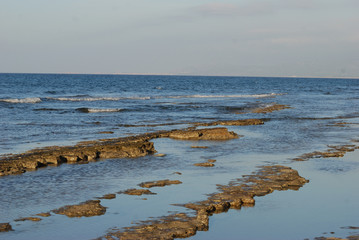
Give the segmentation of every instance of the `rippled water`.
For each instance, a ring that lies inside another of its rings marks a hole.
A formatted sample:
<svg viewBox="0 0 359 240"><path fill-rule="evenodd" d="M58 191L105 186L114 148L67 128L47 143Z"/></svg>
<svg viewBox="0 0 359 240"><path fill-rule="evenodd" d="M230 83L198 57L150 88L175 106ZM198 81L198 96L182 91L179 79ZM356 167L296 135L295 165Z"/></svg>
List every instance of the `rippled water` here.
<svg viewBox="0 0 359 240"><path fill-rule="evenodd" d="M231 180L250 173L263 164L283 164L292 166L312 181L297 192L293 191L278 192L258 199L256 207L212 216L209 233L200 233L193 239L223 239L224 233L230 239L301 239L321 236L322 231L339 231L340 227L357 224L359 215L354 200L358 192L353 182L358 181L358 156L354 153L343 159L316 159L306 162L292 163L291 159L308 152L326 149L328 144L352 144L350 140L359 138L359 79L322 79L214 77L148 76L88 75L0 74L0 122L2 130L0 141L0 154L22 152L36 147L54 145L67 145L84 140L125 136L151 131L187 127L189 122L204 122L252 118L265 118L265 124L256 126L233 126L228 128L244 137L228 141L179 141L167 139L154 139L156 151L167 154L164 158L150 156L134 159L113 159L82 165L64 164L58 167L50 167L16 176L0 177L0 222L10 222L16 231L0 234L0 239L50 239L91 239L104 235L109 229L130 226L132 222L165 215L170 211L186 211L172 204L206 199L206 194L216 191L216 184L226 184ZM139 197L119 195L114 200L102 200L102 204L108 208L104 216L70 219L64 216L54 215L39 222L13 222L17 218L31 216L69 204L73 204L137 186L140 182L167 178L181 180L184 184L152 189L159 194ZM253 108L270 106L275 103L290 105L290 109L264 114L250 113ZM216 158L215 168L199 168L192 164ZM208 146L208 149L194 149L192 145ZM281 230L273 225L287 226L287 231ZM297 231L295 223L309 223L300 225ZM113 134L98 133L110 130ZM295 237L287 238L295 230ZM328 204L319 204L329 198ZM337 211L330 210L331 203ZM330 186L336 183L333 191ZM180 171L182 175L172 174Z"/></svg>

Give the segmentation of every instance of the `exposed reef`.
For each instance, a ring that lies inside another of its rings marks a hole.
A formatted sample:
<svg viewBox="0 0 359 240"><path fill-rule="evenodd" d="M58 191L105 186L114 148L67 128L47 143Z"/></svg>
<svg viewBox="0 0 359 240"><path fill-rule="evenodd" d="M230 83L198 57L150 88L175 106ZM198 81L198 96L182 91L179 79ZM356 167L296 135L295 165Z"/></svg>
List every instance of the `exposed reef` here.
<svg viewBox="0 0 359 240"><path fill-rule="evenodd" d="M325 151L315 151L310 153L306 153L301 155L298 157L293 159L293 160L298 161L306 161L313 158L322 158L339 157L343 157L347 152L351 152L355 150L355 149L359 149L359 146L353 145L344 145L340 146L328 146L329 148Z"/></svg>
<svg viewBox="0 0 359 240"><path fill-rule="evenodd" d="M182 182L178 180L170 180L166 179L164 180L152 181L140 183L139 186L145 188L159 187L163 187L169 185L177 184L181 184Z"/></svg>
<svg viewBox="0 0 359 240"><path fill-rule="evenodd" d="M55 146L31 150L21 154L9 155L0 158L0 176L19 174L29 171L35 170L42 167L58 165L64 163L86 163L100 159L121 158L132 158L145 156L149 154L154 154L156 151L153 144L150 140L156 138L170 138L182 140L226 140L238 138L237 134L225 128L195 129L195 127L190 127L186 129L154 132L131 137L107 139L92 141L82 142L74 146L67 146L63 147ZM218 121L204 124L192 123L192 125L201 125L205 126L222 125L245 125L262 124L262 120L256 119L249 119L247 120L223 121ZM162 153L157 156L165 156Z"/></svg>
<svg viewBox="0 0 359 240"><path fill-rule="evenodd" d="M346 237L348 238L344 238L328 237L317 237L313 239L316 240L359 240L359 235L355 235L351 236Z"/></svg>
<svg viewBox="0 0 359 240"><path fill-rule="evenodd" d="M209 218L212 214L224 212L231 208L239 209L242 206L253 206L255 202L254 196L263 196L277 190L289 190L287 189L297 190L304 185L308 181L299 175L297 171L288 167L276 165L277 166L265 166L252 175L247 175L240 179L231 182L227 185L222 185L218 187L219 193L215 193L209 196L208 199L203 201L178 205L195 210L195 215L190 215L183 213L174 214L155 220L144 221L132 227L129 227L119 231L114 231L99 239L164 239L185 238L195 235L197 231L207 231L209 228Z"/></svg>
<svg viewBox="0 0 359 240"><path fill-rule="evenodd" d="M169 138L183 140L226 140L238 138L238 136L236 133L228 131L228 129L226 128L213 128L211 129L205 129L187 130L185 131L181 130L177 130L169 132L168 135Z"/></svg>
<svg viewBox="0 0 359 240"><path fill-rule="evenodd" d="M30 170L32 170L49 165L58 165L62 163L85 163L99 159L120 158L127 158L125 157L133 158L155 153L155 150L152 142L149 142L147 138L141 137L130 139L132 138L124 139L113 139L106 141L96 141L88 142L85 144L80 144L70 147L59 147L57 146L40 149L32 150L22 154L10 156L0 160L0 176L15 174L20 174Z"/></svg>
<svg viewBox="0 0 359 240"><path fill-rule="evenodd" d="M16 222L21 221L34 221L35 222L43 220L42 219L38 217L26 217L24 218L17 219L14 221L18 221Z"/></svg>
<svg viewBox="0 0 359 240"><path fill-rule="evenodd" d="M107 209L100 204L100 200L91 200L84 202L77 205L68 205L51 211L57 214L65 215L68 217L88 217L97 216L105 214L106 210Z"/></svg>
<svg viewBox="0 0 359 240"><path fill-rule="evenodd" d="M120 194L135 195L139 196L144 195L156 195L156 193L154 193L147 189L127 189L127 190L119 192L118 193Z"/></svg>

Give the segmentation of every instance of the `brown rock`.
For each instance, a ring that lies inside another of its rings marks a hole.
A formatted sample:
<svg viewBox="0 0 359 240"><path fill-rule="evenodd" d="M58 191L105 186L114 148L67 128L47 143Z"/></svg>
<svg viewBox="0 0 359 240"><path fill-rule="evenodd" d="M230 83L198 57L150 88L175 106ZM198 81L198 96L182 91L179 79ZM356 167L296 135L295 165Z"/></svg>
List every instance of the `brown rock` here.
<svg viewBox="0 0 359 240"><path fill-rule="evenodd" d="M264 193L268 194L272 192L271 188L274 186L279 186L279 190L288 190L286 182L295 180L300 182L304 185L308 181L298 175L298 172L290 168L282 166L267 166L252 175L248 175L241 179L231 182L227 185L218 187L221 192L212 194L207 200L195 203L190 203L183 205L179 205L196 211L196 216L189 216L184 213L173 214L156 220L146 221L142 222L135 226L126 228L122 231L118 231L112 232L105 236L106 239L165 239L186 238L195 235L197 231L206 231L209 227L209 216L226 211L230 208L235 208L239 209L242 206L254 206L254 201L253 197Z"/></svg>
<svg viewBox="0 0 359 240"><path fill-rule="evenodd" d="M176 130L169 133L169 137L174 139L185 140L227 140L231 139L238 138L237 134L233 132L229 132L228 129L224 128L211 128L213 129L208 129L188 130Z"/></svg>
<svg viewBox="0 0 359 240"><path fill-rule="evenodd" d="M158 137L158 134L154 134L150 136L141 136L129 138L112 139L108 139L105 141L92 141L80 144L70 147L60 147L56 146L32 150L22 154L12 155L7 156L0 159L0 176L4 176L14 174L20 174L24 172L46 166L49 164L57 165L63 163L79 163L77 162L86 163L101 158L105 159L108 158L124 158L129 157L129 158L145 156L145 155L152 154L156 152L152 143L147 140L154 137Z"/></svg>
<svg viewBox="0 0 359 240"><path fill-rule="evenodd" d="M38 216L47 217L51 216L51 214L47 212L48 213L43 213L35 214Z"/></svg>
<svg viewBox="0 0 359 240"><path fill-rule="evenodd" d="M115 199L116 198L116 194L105 194L105 195L99 198L100 199Z"/></svg>
<svg viewBox="0 0 359 240"><path fill-rule="evenodd" d="M205 167L212 167L216 166L212 163L208 162L203 162L205 163L197 163L193 164L194 166Z"/></svg>
<svg viewBox="0 0 359 240"><path fill-rule="evenodd" d="M191 148L195 148L206 149L209 147L207 146L191 146Z"/></svg>
<svg viewBox="0 0 359 240"><path fill-rule="evenodd" d="M243 126L256 125L260 125L264 124L264 121L261 119L245 119L241 120L235 120L217 121L209 123L198 123L194 125L201 126L214 126L218 125L231 126Z"/></svg>
<svg viewBox="0 0 359 240"><path fill-rule="evenodd" d="M40 221L43 219L36 217L27 217L23 218L17 219L14 221Z"/></svg>
<svg viewBox="0 0 359 240"><path fill-rule="evenodd" d="M4 232L13 231L12 226L8 223L0 223L0 232Z"/></svg>
<svg viewBox="0 0 359 240"><path fill-rule="evenodd" d="M79 204L77 205L69 205L53 210L54 213L68 216L69 217L88 217L97 216L105 214L106 210L107 209L100 204L100 200L91 200Z"/></svg>
<svg viewBox="0 0 359 240"><path fill-rule="evenodd" d="M158 187L163 187L168 185L177 184L181 184L182 182L178 180L171 180L165 179L167 180L152 181L148 182L144 182L138 185L141 187L147 188Z"/></svg>
<svg viewBox="0 0 359 240"><path fill-rule="evenodd" d="M273 105L265 107L259 108L257 108L251 111L253 113L264 113L262 114L270 113L274 111L277 111L285 109L289 109L290 107L288 105L274 104Z"/></svg>
<svg viewBox="0 0 359 240"><path fill-rule="evenodd" d="M138 195L136 196L145 195L143 194L148 195L156 195L156 193L154 193L147 189L129 189L122 192L118 192L121 193L129 195Z"/></svg>

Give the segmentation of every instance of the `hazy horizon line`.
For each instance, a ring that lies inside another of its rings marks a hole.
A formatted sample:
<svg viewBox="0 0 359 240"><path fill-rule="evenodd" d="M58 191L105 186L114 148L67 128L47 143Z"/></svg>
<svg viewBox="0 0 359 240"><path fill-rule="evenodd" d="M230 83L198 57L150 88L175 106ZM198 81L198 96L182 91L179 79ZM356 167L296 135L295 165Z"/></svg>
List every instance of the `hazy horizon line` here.
<svg viewBox="0 0 359 240"><path fill-rule="evenodd" d="M214 77L250 77L257 78L255 77L274 78L313 78L334 79L359 79L359 76L302 76L294 75L286 76L264 75L213 75L186 73L125 73L121 72L117 73L105 73L101 72L97 73L75 72L0 72L0 74L47 74L52 75L50 74L77 75L121 75L146 76L191 76Z"/></svg>

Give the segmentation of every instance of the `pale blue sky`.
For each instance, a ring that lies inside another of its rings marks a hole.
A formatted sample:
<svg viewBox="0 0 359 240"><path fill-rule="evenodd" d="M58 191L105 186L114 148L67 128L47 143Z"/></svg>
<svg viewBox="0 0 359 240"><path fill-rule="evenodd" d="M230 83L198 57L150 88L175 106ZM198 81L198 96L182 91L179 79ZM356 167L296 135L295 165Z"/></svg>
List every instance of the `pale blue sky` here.
<svg viewBox="0 0 359 240"><path fill-rule="evenodd" d="M239 0L235 1L179 0L34 0L0 0L0 72L81 73L149 73L253 76L288 76L359 77L359 0Z"/></svg>

